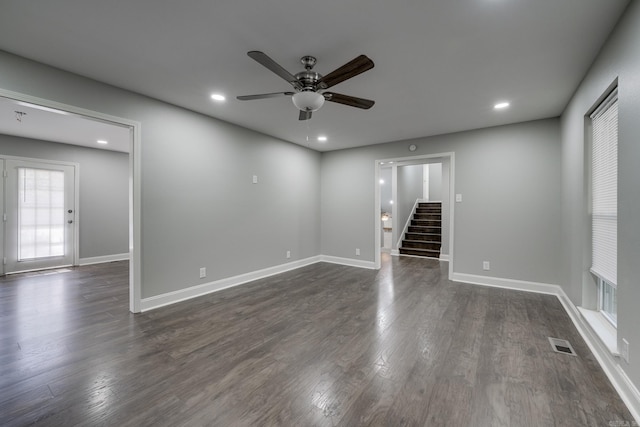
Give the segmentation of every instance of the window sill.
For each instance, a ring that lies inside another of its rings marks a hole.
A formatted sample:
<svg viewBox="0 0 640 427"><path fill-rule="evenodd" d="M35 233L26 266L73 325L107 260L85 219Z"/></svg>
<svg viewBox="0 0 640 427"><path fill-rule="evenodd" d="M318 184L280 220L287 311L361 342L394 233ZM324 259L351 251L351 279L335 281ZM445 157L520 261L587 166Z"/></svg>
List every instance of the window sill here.
<svg viewBox="0 0 640 427"><path fill-rule="evenodd" d="M603 343L614 356L619 356L617 345L617 330L600 312L583 308L584 307L577 307L583 317Z"/></svg>

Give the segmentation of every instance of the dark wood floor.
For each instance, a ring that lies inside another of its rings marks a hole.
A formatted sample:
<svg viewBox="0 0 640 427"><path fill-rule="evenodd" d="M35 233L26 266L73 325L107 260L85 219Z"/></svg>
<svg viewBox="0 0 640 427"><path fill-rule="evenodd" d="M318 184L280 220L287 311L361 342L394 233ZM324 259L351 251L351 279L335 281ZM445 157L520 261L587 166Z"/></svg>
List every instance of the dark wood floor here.
<svg viewBox="0 0 640 427"><path fill-rule="evenodd" d="M555 297L449 282L446 265L434 260L383 256L383 269L375 271L328 264L318 264L139 315L128 313L127 263L112 263L41 274L23 274L0 279L0 426L38 425L297 426L396 426L607 426L613 421L633 420ZM570 340L578 357L551 352L548 336Z"/></svg>

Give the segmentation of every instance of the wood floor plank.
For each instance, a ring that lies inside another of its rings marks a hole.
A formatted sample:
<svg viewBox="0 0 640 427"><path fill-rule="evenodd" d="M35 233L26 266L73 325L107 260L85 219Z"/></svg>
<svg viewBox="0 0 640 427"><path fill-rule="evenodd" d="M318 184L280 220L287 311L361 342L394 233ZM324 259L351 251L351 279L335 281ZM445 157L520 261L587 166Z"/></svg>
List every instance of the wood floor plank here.
<svg viewBox="0 0 640 427"><path fill-rule="evenodd" d="M556 297L451 282L447 277L447 264L440 261L383 255L383 267L378 271L320 263L138 315L128 313L128 264L120 262L42 272L25 273L0 278L0 425L72 426L79 425L159 426L435 426L525 426L606 425L610 422L632 422L630 415ZM579 355L575 357L552 352L547 337L569 339Z"/></svg>

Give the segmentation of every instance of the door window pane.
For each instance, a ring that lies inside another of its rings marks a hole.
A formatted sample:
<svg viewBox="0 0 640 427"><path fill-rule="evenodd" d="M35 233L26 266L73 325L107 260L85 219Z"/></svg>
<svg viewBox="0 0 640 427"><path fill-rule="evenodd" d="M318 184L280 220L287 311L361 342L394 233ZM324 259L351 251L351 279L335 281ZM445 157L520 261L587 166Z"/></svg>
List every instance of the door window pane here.
<svg viewBox="0 0 640 427"><path fill-rule="evenodd" d="M27 168L18 168L18 261L23 260L59 256L64 256L64 171Z"/></svg>

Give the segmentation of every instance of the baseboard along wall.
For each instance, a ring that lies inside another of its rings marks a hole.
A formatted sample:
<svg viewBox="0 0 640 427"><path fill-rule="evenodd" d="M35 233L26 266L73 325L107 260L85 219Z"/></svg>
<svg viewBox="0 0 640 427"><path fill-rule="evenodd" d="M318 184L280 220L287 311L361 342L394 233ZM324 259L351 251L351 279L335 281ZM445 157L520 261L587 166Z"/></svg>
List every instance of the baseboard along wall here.
<svg viewBox="0 0 640 427"><path fill-rule="evenodd" d="M87 265L105 263L119 261L129 260L130 256L129 253L121 253L123 254L118 254L102 256L82 258L79 259L78 265L82 266Z"/></svg>

